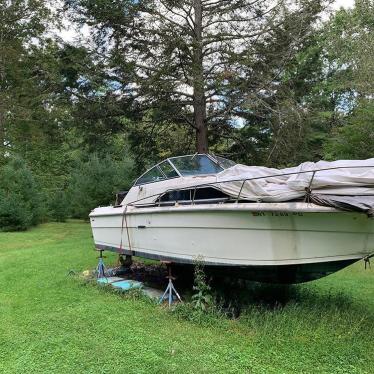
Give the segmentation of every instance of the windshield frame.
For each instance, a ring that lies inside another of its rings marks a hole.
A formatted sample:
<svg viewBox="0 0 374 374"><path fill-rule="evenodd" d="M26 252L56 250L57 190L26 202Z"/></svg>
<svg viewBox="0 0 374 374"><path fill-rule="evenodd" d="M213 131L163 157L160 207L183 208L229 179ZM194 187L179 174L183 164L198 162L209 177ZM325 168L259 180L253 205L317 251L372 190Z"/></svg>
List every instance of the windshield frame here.
<svg viewBox="0 0 374 374"><path fill-rule="evenodd" d="M204 175L214 175L226 169L221 163L215 156L216 155L201 153L192 154L179 156L170 157L161 161L155 165L154 165L148 169L135 180L133 186L140 186L152 183L160 182L181 177L195 176ZM205 156L218 167L222 169L216 173L204 174L203 173L199 174L183 175L173 163L173 159L177 159L185 157L189 157L193 158L197 156ZM150 181L139 183L139 182L148 172L153 169L157 169L163 177L162 179ZM177 174L176 176L172 177L167 177L159 165L165 162L168 162ZM234 162L230 160L229 161Z"/></svg>
<svg viewBox="0 0 374 374"><path fill-rule="evenodd" d="M181 177L181 175L174 165L170 162L169 158L166 159L161 161L155 165L154 165L148 169L136 179L133 186L139 186L151 183L154 183L163 181L177 178ZM156 168L160 173L163 177L162 179L140 183L137 182L142 179L146 174L154 168ZM172 177L167 177L159 165L165 162L165 161L168 162L177 174L176 176Z"/></svg>

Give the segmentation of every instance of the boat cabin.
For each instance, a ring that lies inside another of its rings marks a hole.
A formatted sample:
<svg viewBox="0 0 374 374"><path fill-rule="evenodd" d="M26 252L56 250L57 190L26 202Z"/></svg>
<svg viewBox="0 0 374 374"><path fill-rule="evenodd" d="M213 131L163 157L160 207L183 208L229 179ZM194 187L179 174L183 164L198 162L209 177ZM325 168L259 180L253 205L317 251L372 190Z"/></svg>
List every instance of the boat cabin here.
<svg viewBox="0 0 374 374"><path fill-rule="evenodd" d="M168 158L149 169L136 180L133 186L123 200L122 204L136 203L137 206L144 204L148 206L152 203L159 205L170 205L176 202L183 203L189 203L193 202L200 203L227 200L228 196L216 188L211 186L202 186L197 188L196 185L213 183L216 181L215 175L235 165L235 162L225 158L211 154L195 154Z"/></svg>

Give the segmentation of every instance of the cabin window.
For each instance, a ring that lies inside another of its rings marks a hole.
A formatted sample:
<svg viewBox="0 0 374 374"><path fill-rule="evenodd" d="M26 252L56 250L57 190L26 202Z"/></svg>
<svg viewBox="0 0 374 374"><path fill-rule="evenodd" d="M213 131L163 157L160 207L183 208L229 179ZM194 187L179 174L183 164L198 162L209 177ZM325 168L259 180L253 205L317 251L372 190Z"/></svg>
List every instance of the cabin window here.
<svg viewBox="0 0 374 374"><path fill-rule="evenodd" d="M185 156L173 158L170 159L173 164L180 173L184 176L197 175L212 174L216 174L224 170L223 168L213 162L210 158L205 155L194 155L192 156Z"/></svg>
<svg viewBox="0 0 374 374"><path fill-rule="evenodd" d="M162 202L173 201L171 202L180 201L193 201L215 199L225 199L229 196L218 190L211 187L205 187L203 188L192 189L178 190L174 190L166 193L160 197L159 201Z"/></svg>
<svg viewBox="0 0 374 374"><path fill-rule="evenodd" d="M160 181L165 179L165 177L162 173L158 166L155 166L143 175L136 181L136 185L143 184L147 183Z"/></svg>

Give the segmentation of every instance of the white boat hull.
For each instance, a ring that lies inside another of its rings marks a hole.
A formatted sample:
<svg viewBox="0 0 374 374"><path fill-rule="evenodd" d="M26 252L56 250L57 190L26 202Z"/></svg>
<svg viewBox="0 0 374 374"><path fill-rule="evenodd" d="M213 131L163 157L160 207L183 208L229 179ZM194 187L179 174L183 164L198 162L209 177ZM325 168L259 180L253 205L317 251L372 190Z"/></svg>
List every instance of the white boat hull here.
<svg viewBox="0 0 374 374"><path fill-rule="evenodd" d="M339 211L332 208L317 206L305 203L282 203L274 204L240 203L238 204L214 204L143 208L127 207L124 215L124 207L107 207L95 209L90 216L95 244L97 248L154 259L170 260L176 263L192 264L198 258L202 259L206 265L217 269L248 270L252 278L273 281L281 277L277 275L279 269L283 269L282 273L292 273L293 269L301 275L291 277L290 283L298 281L311 280L335 271L374 252L374 220L361 213ZM309 275L302 274L306 268ZM264 269L267 274L261 275Z"/></svg>

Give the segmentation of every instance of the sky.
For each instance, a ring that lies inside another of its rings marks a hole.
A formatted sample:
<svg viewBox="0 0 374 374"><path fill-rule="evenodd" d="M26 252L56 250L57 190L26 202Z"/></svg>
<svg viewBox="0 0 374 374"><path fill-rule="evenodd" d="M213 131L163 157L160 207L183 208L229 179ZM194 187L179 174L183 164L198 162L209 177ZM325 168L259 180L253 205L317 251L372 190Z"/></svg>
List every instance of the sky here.
<svg viewBox="0 0 374 374"><path fill-rule="evenodd" d="M77 30L73 28L71 24L67 21L65 21L66 28L59 32L59 36L66 42L73 42L74 40L78 35L80 33L84 35L89 35L89 31L87 27L82 27L81 29ZM334 9L338 9L342 7L347 8L352 7L354 4L354 0L335 0L335 1L332 5L333 10Z"/></svg>
<svg viewBox="0 0 374 374"><path fill-rule="evenodd" d="M341 7L346 7L344 8L352 7L354 3L354 0L336 0L333 5L333 6L335 9L339 9Z"/></svg>

